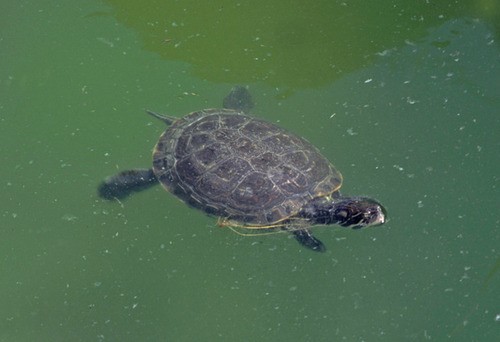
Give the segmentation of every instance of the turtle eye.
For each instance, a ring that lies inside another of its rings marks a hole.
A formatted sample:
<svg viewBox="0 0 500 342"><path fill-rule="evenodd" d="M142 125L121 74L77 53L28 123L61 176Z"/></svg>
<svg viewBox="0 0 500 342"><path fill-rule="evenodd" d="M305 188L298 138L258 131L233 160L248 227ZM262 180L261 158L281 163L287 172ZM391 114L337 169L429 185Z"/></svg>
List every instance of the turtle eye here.
<svg viewBox="0 0 500 342"><path fill-rule="evenodd" d="M342 218L344 219L348 217L349 215L348 211L344 209L340 209L342 210L338 210L336 214L337 217Z"/></svg>

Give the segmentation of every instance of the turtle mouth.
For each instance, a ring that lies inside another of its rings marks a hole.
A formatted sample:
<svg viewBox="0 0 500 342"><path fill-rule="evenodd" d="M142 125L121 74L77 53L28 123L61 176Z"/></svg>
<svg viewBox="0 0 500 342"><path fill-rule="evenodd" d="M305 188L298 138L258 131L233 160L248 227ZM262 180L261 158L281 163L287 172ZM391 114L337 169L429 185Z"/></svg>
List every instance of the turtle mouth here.
<svg viewBox="0 0 500 342"><path fill-rule="evenodd" d="M375 218L369 225L370 226L376 226L384 224L387 222L387 218L383 213L379 213L381 214Z"/></svg>
<svg viewBox="0 0 500 342"><path fill-rule="evenodd" d="M380 225L386 223L388 220L387 214L385 208L381 206L380 205L377 209L376 207L376 212L372 214L371 222L373 222L369 225Z"/></svg>

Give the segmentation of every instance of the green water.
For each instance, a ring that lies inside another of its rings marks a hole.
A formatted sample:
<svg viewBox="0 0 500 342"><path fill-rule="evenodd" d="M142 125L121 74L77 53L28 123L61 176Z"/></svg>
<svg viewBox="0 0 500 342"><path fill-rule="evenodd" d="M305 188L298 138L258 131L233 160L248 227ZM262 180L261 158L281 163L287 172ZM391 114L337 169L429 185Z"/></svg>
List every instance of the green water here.
<svg viewBox="0 0 500 342"><path fill-rule="evenodd" d="M497 341L500 336L500 230L498 186L500 114L500 5L495 1L421 1L409 6L404 1L348 2L216 1L145 1L43 1L0 2L0 193L0 341ZM382 227L360 231L317 227L315 233L329 248L323 255L305 250L285 234L244 238L216 225L216 220L186 206L160 188L149 190L121 203L108 203L96 198L97 182L120 169L149 166L151 150L164 125L143 114L144 108L177 115L205 107L216 107L234 84L248 84L256 100L255 114L278 123L314 142L344 175L343 193L374 196L387 206L391 220Z"/></svg>

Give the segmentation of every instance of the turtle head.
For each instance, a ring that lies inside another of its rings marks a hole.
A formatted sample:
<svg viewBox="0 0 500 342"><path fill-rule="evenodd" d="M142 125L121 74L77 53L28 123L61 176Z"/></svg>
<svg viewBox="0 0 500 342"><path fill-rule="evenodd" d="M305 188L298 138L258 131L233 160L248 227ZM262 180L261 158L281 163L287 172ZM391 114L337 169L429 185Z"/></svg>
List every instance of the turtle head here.
<svg viewBox="0 0 500 342"><path fill-rule="evenodd" d="M364 197L348 197L342 198L333 203L332 207L329 211L332 217L332 221L344 227L356 229L383 224L387 221L387 213L384 207L377 201L373 199Z"/></svg>
<svg viewBox="0 0 500 342"><path fill-rule="evenodd" d="M310 203L301 213L301 216L308 218L315 224L336 224L355 229L383 224L387 221L387 213L384 207L377 201L373 199L364 197L343 197L331 198L326 197L322 198L318 198Z"/></svg>

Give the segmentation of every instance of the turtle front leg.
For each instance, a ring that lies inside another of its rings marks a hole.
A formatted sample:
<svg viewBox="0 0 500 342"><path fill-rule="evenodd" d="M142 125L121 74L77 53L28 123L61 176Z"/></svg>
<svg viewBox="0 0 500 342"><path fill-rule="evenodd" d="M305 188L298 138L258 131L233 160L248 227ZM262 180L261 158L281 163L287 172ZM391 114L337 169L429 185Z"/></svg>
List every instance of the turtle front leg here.
<svg viewBox="0 0 500 342"><path fill-rule="evenodd" d="M324 245L321 241L314 237L310 231L306 229L298 229L300 230L295 230L291 231L291 232L299 243L303 246L314 251L319 252L324 252L326 251L326 247Z"/></svg>
<svg viewBox="0 0 500 342"><path fill-rule="evenodd" d="M123 171L113 176L106 178L98 187L98 195L102 198L108 200L118 199L121 200L131 195L132 193L141 191L149 188L159 183L152 169L134 169L132 170Z"/></svg>

